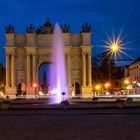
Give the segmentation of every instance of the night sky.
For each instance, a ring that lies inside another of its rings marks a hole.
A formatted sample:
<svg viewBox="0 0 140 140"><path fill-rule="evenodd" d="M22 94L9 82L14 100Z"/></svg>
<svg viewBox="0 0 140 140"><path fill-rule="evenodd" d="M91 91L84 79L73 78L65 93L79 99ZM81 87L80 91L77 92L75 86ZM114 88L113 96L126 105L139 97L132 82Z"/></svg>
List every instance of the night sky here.
<svg viewBox="0 0 140 140"><path fill-rule="evenodd" d="M90 23L92 28L92 44L94 47L92 51L94 56L101 52L105 49L98 46L104 45L103 40L107 40L106 32L111 36L113 30L116 35L123 29L122 37L126 37L125 38L124 42L130 42L124 47L128 48L126 51L128 54L135 58L140 56L140 7L139 9L140 4L140 0L115 0L117 1L111 0L56 0L58 1L52 0L1 0L0 3L0 53L3 55L0 55L0 62L5 63L5 56L4 52L5 40L4 36L5 32L5 26L9 24L9 23L14 24L15 29L16 33L21 34L25 33L26 26L32 23L36 27L43 24L48 17L54 25L57 21L61 24L67 23L71 25L71 33L80 33L82 24L86 22ZM122 57L128 59L128 57L124 56Z"/></svg>

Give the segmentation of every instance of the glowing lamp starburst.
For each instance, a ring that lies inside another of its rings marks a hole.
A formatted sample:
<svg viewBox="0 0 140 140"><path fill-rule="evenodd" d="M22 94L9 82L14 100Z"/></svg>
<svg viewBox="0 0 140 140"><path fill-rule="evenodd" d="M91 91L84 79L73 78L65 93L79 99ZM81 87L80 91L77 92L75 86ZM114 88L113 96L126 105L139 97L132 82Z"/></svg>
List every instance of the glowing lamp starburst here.
<svg viewBox="0 0 140 140"><path fill-rule="evenodd" d="M129 81L127 80L124 81L125 84L129 84Z"/></svg>
<svg viewBox="0 0 140 140"><path fill-rule="evenodd" d="M109 83L105 83L105 88L107 88L111 86L111 84Z"/></svg>
<svg viewBox="0 0 140 140"><path fill-rule="evenodd" d="M122 53L123 54L127 56L132 59L134 59L125 52L124 51L125 48L126 50L125 45L126 45L130 42L124 42L124 37L122 37L122 31L119 31L121 32L117 35L119 36L115 36L114 32L112 36L110 36L107 34L106 33L108 40L107 41L103 41L105 42L105 46L103 47L107 48L107 56L111 56L112 58L112 55L115 59L116 61L117 54L120 58Z"/></svg>
<svg viewBox="0 0 140 140"><path fill-rule="evenodd" d="M96 85L95 88L97 90L99 90L101 88L100 85Z"/></svg>
<svg viewBox="0 0 140 140"><path fill-rule="evenodd" d="M113 53L116 53L119 49L119 44L115 43L111 44L110 48Z"/></svg>
<svg viewBox="0 0 140 140"><path fill-rule="evenodd" d="M109 55L113 56L113 54L116 60L116 55L120 53L121 53L123 48L121 47L123 46L122 41L120 38L121 37L114 38L116 37L110 38L109 36L109 41L107 42L107 46L106 46L108 51L108 55Z"/></svg>

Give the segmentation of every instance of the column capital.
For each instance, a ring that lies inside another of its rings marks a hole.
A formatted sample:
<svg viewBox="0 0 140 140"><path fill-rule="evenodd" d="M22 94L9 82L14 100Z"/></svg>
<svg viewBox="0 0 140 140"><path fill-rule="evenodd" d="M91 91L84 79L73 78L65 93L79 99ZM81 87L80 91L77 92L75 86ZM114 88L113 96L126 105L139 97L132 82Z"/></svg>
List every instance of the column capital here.
<svg viewBox="0 0 140 140"><path fill-rule="evenodd" d="M66 53L67 56L71 56L71 53Z"/></svg>
<svg viewBox="0 0 140 140"><path fill-rule="evenodd" d="M71 53L71 47L73 46L65 46L65 54Z"/></svg>
<svg viewBox="0 0 140 140"><path fill-rule="evenodd" d="M28 53L25 55L29 56L32 54Z"/></svg>
<svg viewBox="0 0 140 140"><path fill-rule="evenodd" d="M7 57L11 54L8 53L6 53L6 57Z"/></svg>
<svg viewBox="0 0 140 140"><path fill-rule="evenodd" d="M38 55L36 53L32 53L33 57L34 56Z"/></svg>
<svg viewBox="0 0 140 140"><path fill-rule="evenodd" d="M86 52L82 52L82 54L83 56L87 54Z"/></svg>
<svg viewBox="0 0 140 140"><path fill-rule="evenodd" d="M13 56L17 55L15 53L11 53L12 57Z"/></svg>

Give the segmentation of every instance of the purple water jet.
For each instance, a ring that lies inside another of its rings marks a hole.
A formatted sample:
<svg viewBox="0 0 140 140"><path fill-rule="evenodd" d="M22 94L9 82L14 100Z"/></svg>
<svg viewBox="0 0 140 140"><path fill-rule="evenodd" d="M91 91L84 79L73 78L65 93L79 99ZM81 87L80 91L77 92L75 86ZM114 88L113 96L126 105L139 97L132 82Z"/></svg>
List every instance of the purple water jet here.
<svg viewBox="0 0 140 140"><path fill-rule="evenodd" d="M55 89L55 94L51 96L51 103L60 103L63 99L62 91L63 92L67 93L67 84L66 75L65 60L64 43L63 36L62 32L58 23L55 26L54 30L53 39L53 46L51 52L51 61L52 63L50 71L50 84L52 89ZM67 95L65 95L65 100L67 97Z"/></svg>

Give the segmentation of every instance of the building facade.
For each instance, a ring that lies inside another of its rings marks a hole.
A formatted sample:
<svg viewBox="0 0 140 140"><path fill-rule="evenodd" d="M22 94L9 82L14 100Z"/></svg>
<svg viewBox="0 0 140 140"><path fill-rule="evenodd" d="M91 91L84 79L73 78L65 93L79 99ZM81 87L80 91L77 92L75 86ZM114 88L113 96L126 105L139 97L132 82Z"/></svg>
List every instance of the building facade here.
<svg viewBox="0 0 140 140"><path fill-rule="evenodd" d="M139 94L140 92L140 58L137 59L129 65L129 78L131 86L132 87L131 92L134 94Z"/></svg>
<svg viewBox="0 0 140 140"><path fill-rule="evenodd" d="M53 31L53 26L48 19L44 24L37 29L37 30L31 25L27 27L26 34L16 34L12 25L9 25L6 29L6 45L5 49L6 55L6 87L5 87L7 95L16 95L24 93L25 95L35 94L34 90L33 83L39 84L39 75L38 75L40 67L45 63L51 63L51 51ZM92 91L92 87L91 64L91 51L92 47L91 42L91 38L90 25L86 23L82 27L81 33L77 34L72 34L69 30L69 26L65 24L63 28L62 27L64 41L64 45L66 64L67 75L68 83L68 91L70 95L74 91L75 93L83 95L85 97L91 96Z"/></svg>

